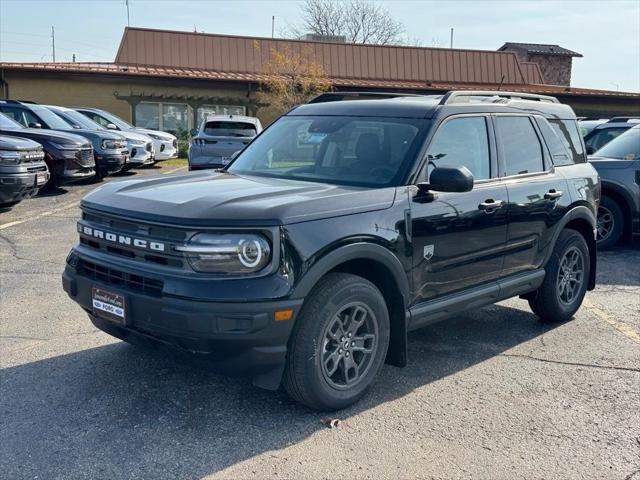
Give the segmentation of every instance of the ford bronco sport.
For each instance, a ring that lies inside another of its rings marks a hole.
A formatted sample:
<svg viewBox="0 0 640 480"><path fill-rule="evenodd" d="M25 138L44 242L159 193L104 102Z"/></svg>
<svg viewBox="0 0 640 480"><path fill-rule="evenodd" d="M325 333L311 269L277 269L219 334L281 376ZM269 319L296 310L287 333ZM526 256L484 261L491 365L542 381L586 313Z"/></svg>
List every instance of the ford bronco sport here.
<svg viewBox="0 0 640 480"><path fill-rule="evenodd" d="M276 390L282 383L291 397L316 410L340 409L359 400L385 362L402 367L407 361L407 331L517 295L527 299L534 313L546 321L568 321L578 309L587 290L595 288L595 234L599 189L598 175L587 161L573 110L551 97L515 93L454 91L441 96L326 94L285 114L253 140L223 171L206 171L167 177L113 182L93 191L81 202L82 216L78 224L79 241L68 255L63 278L64 291L85 309L95 326L125 341L154 341L209 355L235 370L250 372L255 386Z"/></svg>

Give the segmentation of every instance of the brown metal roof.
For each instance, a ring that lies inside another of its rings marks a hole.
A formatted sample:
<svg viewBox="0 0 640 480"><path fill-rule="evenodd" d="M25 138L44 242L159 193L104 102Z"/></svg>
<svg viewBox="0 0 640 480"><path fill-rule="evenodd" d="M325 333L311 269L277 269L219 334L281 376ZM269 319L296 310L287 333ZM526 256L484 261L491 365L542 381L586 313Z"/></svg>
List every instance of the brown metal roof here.
<svg viewBox="0 0 640 480"><path fill-rule="evenodd" d="M10 71L57 72L63 74L75 73L82 74L101 74L119 76L134 76L187 79L217 81L230 81L259 82L265 78L263 74L247 73L223 72L212 70L135 65L125 65L110 63L86 63L82 62L70 63L18 63L0 62L0 69ZM423 91L428 90L444 91L449 90L494 90L498 87L495 83L401 81L397 80L342 78L331 78L333 85L337 87L360 88L368 88ZM500 89L508 91L561 95L613 97L625 98L635 101L640 98L640 93L624 92L538 84L512 84L504 83Z"/></svg>
<svg viewBox="0 0 640 480"><path fill-rule="evenodd" d="M528 84L545 84L544 79L538 63L532 62L520 62L521 69L526 80Z"/></svg>
<svg viewBox="0 0 640 480"><path fill-rule="evenodd" d="M353 78L374 80L448 82L465 83L493 83L524 84L528 83L513 52L506 52L394 46L329 43L293 40L182 32L137 28L126 28L114 63L121 64L155 66L207 70L222 72L259 74L270 59L271 51L309 52L324 68L330 78Z"/></svg>

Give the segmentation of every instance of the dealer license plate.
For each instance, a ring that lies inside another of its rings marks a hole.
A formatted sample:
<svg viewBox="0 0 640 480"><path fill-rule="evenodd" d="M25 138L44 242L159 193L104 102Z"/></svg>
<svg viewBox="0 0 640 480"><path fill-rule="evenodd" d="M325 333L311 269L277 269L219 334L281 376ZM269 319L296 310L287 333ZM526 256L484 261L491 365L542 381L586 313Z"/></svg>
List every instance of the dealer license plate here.
<svg viewBox="0 0 640 480"><path fill-rule="evenodd" d="M44 185L47 181L47 172L43 172L45 171L41 172L36 172L36 186Z"/></svg>
<svg viewBox="0 0 640 480"><path fill-rule="evenodd" d="M126 323L126 307L124 295L117 294L100 288L92 288L92 303L94 314L123 325Z"/></svg>

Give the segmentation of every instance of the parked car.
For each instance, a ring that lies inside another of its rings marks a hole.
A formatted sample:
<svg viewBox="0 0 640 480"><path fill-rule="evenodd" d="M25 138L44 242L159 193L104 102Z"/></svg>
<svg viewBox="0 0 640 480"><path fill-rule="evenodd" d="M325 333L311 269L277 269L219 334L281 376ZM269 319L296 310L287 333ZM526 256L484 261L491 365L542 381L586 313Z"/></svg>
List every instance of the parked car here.
<svg viewBox="0 0 640 480"><path fill-rule="evenodd" d="M90 120L79 113L69 108L56 106L48 106L44 106L58 116L72 127L74 132L84 136L92 141L94 149L94 154L96 162L96 177L100 178L117 173L126 168L129 162L129 153L127 139L122 135L99 128L94 128ZM77 116L85 121L83 125L78 120L74 120L72 116Z"/></svg>
<svg viewBox="0 0 640 480"><path fill-rule="evenodd" d="M111 173L116 173L121 170L126 162L127 153L123 150L124 144L121 137L106 131L100 132L94 130L80 129L75 128L49 109L44 106L30 102L23 102L11 100L0 102L0 111L24 126L72 132L89 140L92 144L94 156L96 177L101 178Z"/></svg>
<svg viewBox="0 0 640 480"><path fill-rule="evenodd" d="M84 137L66 132L39 128L27 128L0 112L0 134L34 140L43 146L45 153L45 161L50 173L50 179L49 184L54 187L90 178L95 175L95 163L92 146Z"/></svg>
<svg viewBox="0 0 640 480"><path fill-rule="evenodd" d="M592 154L596 151L604 146L615 138L634 126L640 123L640 118L628 117L615 117L599 123L593 126L584 136L584 140L588 154ZM580 124L582 130L590 128L586 121Z"/></svg>
<svg viewBox="0 0 640 480"><path fill-rule="evenodd" d="M0 208L8 208L25 199L36 195L40 187L44 186L49 181L49 173L44 158L44 150L40 144L31 140L8 136L0 135Z"/></svg>
<svg viewBox="0 0 640 480"><path fill-rule="evenodd" d="M141 167L150 165L155 162L151 153L153 149L153 142L151 138L146 135L130 131L112 132L122 137L126 140L129 156L124 168L125 170L136 167ZM74 127L95 130L105 131L107 129L83 114L72 108L57 107L61 109L58 114Z"/></svg>
<svg viewBox="0 0 640 480"><path fill-rule="evenodd" d="M599 173L602 187L602 198L598 209L597 226L597 243L599 247L606 248L614 246L622 237L640 233L640 124L628 130L597 151L589 160Z"/></svg>
<svg viewBox="0 0 640 480"><path fill-rule="evenodd" d="M209 117L201 123L200 127L191 131L192 138L188 152L189 170L220 168L227 165L231 160L233 155L239 152L252 141L254 137L262 131L262 126L259 119L252 117L229 115L215 115Z"/></svg>
<svg viewBox="0 0 640 480"><path fill-rule="evenodd" d="M160 342L193 352L208 353L236 371L250 371L255 386L276 390L281 383L293 398L312 408L326 411L346 407L363 396L385 361L401 366L407 362L407 331L514 296L523 296L541 320L568 321L580 306L586 291L595 287L596 251L594 234L600 186L597 173L587 161L573 110L552 97L518 93L453 91L443 96L388 98L331 102L326 93L316 102L294 108L260 134L221 172L205 171L160 178L111 182L82 199L83 214L78 224L79 242L72 247L63 276L63 288L99 329L130 342Z"/></svg>
<svg viewBox="0 0 640 480"><path fill-rule="evenodd" d="M177 138L172 134L165 132L143 128L135 127L116 115L101 109L84 107L75 107L76 110L108 129L125 132L134 132L146 135L153 140L153 151L155 160L161 161L177 157L178 151Z"/></svg>

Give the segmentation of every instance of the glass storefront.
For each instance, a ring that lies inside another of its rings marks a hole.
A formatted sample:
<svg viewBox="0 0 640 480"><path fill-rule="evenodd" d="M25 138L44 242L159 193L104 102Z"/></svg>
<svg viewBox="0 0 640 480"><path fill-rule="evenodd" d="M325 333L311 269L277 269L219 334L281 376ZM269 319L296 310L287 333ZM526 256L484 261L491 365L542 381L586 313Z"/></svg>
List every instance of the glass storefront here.
<svg viewBox="0 0 640 480"><path fill-rule="evenodd" d="M193 128L197 128L209 115L246 115L246 109L244 106L224 105L204 105L198 108L196 117L197 125L193 125L193 108L186 103L152 102L143 101L137 104L135 108L135 123L137 127L159 130L168 132L178 136L183 132L187 132Z"/></svg>

